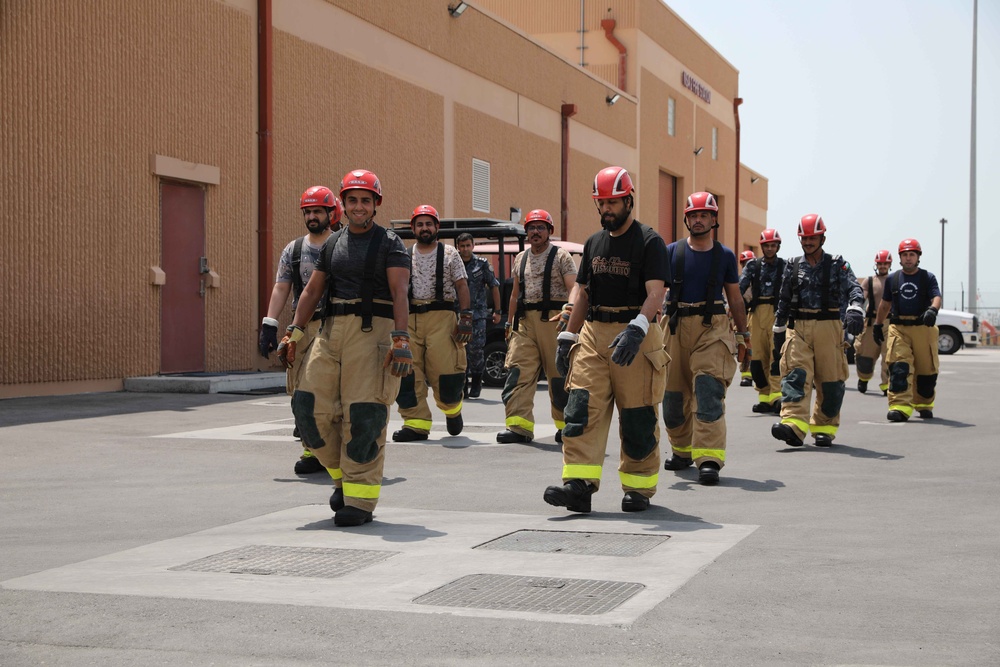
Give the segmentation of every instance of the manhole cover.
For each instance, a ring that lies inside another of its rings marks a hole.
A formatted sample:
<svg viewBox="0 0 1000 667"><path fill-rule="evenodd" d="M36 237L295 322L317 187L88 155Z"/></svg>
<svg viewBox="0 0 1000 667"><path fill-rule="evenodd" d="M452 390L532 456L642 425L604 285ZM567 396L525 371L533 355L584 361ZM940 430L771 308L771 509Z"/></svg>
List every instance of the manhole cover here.
<svg viewBox="0 0 1000 667"><path fill-rule="evenodd" d="M669 539L670 535L651 535L589 532L533 530L519 530L473 548L483 549L528 552L631 557L642 555Z"/></svg>
<svg viewBox="0 0 1000 667"><path fill-rule="evenodd" d="M597 615L611 611L645 588L642 584L637 583L593 580L518 576L490 574L476 574L464 577L414 599L414 603L425 605L554 614Z"/></svg>
<svg viewBox="0 0 1000 667"><path fill-rule="evenodd" d="M290 547L263 545L251 545L227 551L200 559L168 569L175 571L186 571L325 578L336 578L383 561L399 552L338 549L307 547Z"/></svg>

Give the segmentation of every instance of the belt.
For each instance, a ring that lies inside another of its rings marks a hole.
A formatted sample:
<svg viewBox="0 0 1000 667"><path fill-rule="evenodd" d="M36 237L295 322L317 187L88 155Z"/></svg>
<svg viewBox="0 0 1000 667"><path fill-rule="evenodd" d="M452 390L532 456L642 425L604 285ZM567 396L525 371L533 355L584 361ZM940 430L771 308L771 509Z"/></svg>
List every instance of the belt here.
<svg viewBox="0 0 1000 667"><path fill-rule="evenodd" d="M839 309L835 311L829 311L807 312L798 311L793 316L795 320L805 321L806 320L838 320L841 318Z"/></svg>
<svg viewBox="0 0 1000 667"><path fill-rule="evenodd" d="M776 303L776 297L772 295L773 296L762 296L757 298L755 302L758 304L765 303Z"/></svg>
<svg viewBox="0 0 1000 667"><path fill-rule="evenodd" d="M349 315L362 315L362 305L360 302L344 303L328 303L326 316ZM392 304L388 304L376 302L372 304L372 312L373 316L390 319L394 319L394 309Z"/></svg>
<svg viewBox="0 0 1000 667"><path fill-rule="evenodd" d="M703 306L691 306L689 307L678 307L676 314L681 317L694 316L701 316L704 314L704 310ZM709 315L722 315L726 314L725 306L721 304L716 304L707 310Z"/></svg>
<svg viewBox="0 0 1000 667"><path fill-rule="evenodd" d="M587 320L604 323L628 323L642 312L639 309L619 311L603 311L592 309L588 313Z"/></svg>
<svg viewBox="0 0 1000 667"><path fill-rule="evenodd" d="M435 301L429 303L416 305L410 301L409 308L409 314L421 314L433 311L455 311L455 306L454 302L441 302Z"/></svg>
<svg viewBox="0 0 1000 667"><path fill-rule="evenodd" d="M551 300L547 302L539 302L525 303L523 310L528 311L561 310L566 301L553 301Z"/></svg>
<svg viewBox="0 0 1000 667"><path fill-rule="evenodd" d="M916 316L905 316L891 317L889 321L892 325L915 326L923 326L922 315L918 315Z"/></svg>

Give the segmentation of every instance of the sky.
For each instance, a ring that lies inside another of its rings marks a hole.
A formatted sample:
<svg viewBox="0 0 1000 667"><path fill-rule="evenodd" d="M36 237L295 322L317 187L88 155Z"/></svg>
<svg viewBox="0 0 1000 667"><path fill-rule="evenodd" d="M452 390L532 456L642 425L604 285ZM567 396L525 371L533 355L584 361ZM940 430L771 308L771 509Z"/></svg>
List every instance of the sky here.
<svg viewBox="0 0 1000 667"><path fill-rule="evenodd" d="M739 71L742 163L769 179L768 225L777 229L784 239L782 256L801 254L795 234L798 221L805 213L820 213L828 228L826 251L847 257L859 278L871 274L876 251L890 249L898 269L897 247L903 238L916 238L922 245L922 266L941 278L942 217L948 220L944 230L944 308L958 309L964 303L968 307L973 0L755 0L665 0L670 7ZM976 262L980 309L1000 309L1000 0L978 0Z"/></svg>

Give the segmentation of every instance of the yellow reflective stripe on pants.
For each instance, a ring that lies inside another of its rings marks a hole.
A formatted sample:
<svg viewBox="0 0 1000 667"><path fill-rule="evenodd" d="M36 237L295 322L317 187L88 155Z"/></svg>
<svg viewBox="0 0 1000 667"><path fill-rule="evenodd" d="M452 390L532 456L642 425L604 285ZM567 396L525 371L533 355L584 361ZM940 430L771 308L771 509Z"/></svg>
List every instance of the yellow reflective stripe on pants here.
<svg viewBox="0 0 1000 667"><path fill-rule="evenodd" d="M623 487L635 489L644 489L656 487L658 480L658 473L650 476L642 476L619 471L619 477Z"/></svg>
<svg viewBox="0 0 1000 667"><path fill-rule="evenodd" d="M691 453L692 449L691 445L680 445L671 447L674 452L690 458Z"/></svg>
<svg viewBox="0 0 1000 667"><path fill-rule="evenodd" d="M781 424L788 424L793 426L797 431L798 437L803 438L809 431L809 424L801 419L786 417L781 420Z"/></svg>
<svg viewBox="0 0 1000 667"><path fill-rule="evenodd" d="M404 420L404 427L407 427L413 430L429 433L433 422L429 420L413 419Z"/></svg>
<svg viewBox="0 0 1000 667"><path fill-rule="evenodd" d="M691 457L694 459L708 458L717 460L721 462L725 462L725 454L726 450L720 449L705 449L692 447L691 452Z"/></svg>
<svg viewBox="0 0 1000 667"><path fill-rule="evenodd" d="M462 401L458 401L460 402L454 407L449 409L442 408L442 412L447 416L453 416L461 413L462 407Z"/></svg>
<svg viewBox="0 0 1000 667"><path fill-rule="evenodd" d="M560 420L554 420L556 428L562 430L565 426L565 422Z"/></svg>
<svg viewBox="0 0 1000 667"><path fill-rule="evenodd" d="M835 425L811 425L810 429L813 434L827 434L832 436L835 435L839 427Z"/></svg>
<svg viewBox="0 0 1000 667"><path fill-rule="evenodd" d="M912 408L917 410L926 409L932 409L935 403L931 402L926 404L920 404L916 403L912 404Z"/></svg>
<svg viewBox="0 0 1000 667"><path fill-rule="evenodd" d="M602 469L600 465L564 465L562 476L563 480L570 479L582 479L587 480L591 479L600 480Z"/></svg>
<svg viewBox="0 0 1000 667"><path fill-rule="evenodd" d="M908 417L912 416L914 410L913 406L909 405L890 405L889 408L890 411L898 411L904 414Z"/></svg>
<svg viewBox="0 0 1000 667"><path fill-rule="evenodd" d="M330 475L333 480L337 481L343 478L343 472L341 468L325 468Z"/></svg>
<svg viewBox="0 0 1000 667"><path fill-rule="evenodd" d="M508 428L517 427L526 431L530 434L533 434L534 428L534 422L528 420L517 416L506 417L505 424Z"/></svg>
<svg viewBox="0 0 1000 667"><path fill-rule="evenodd" d="M366 499L379 499L381 485L369 485L344 482L343 486L343 490L345 497L361 498Z"/></svg>

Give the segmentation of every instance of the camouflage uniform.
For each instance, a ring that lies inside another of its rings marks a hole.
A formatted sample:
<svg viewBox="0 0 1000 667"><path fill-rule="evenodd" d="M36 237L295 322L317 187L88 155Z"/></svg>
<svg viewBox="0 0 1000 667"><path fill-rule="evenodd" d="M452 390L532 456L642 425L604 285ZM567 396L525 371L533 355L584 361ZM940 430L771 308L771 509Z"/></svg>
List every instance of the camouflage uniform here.
<svg viewBox="0 0 1000 667"><path fill-rule="evenodd" d="M483 351L485 346L487 324L492 315L487 302L487 295L489 290L499 285L489 261L473 254L471 260L465 264L470 294L470 303L473 314L473 336L466 348L469 375L474 377L481 376L485 367ZM499 308L499 303L494 306Z"/></svg>
<svg viewBox="0 0 1000 667"><path fill-rule="evenodd" d="M749 294L748 307L748 328L753 342L750 372L757 390L759 403L769 406L778 404L781 397L781 379L778 372L771 373L773 350L772 346L764 342L770 340L775 318L775 311L785 263L783 259L775 257L773 262L769 263L762 258L749 261L744 268L739 281L740 294Z"/></svg>

